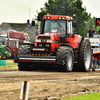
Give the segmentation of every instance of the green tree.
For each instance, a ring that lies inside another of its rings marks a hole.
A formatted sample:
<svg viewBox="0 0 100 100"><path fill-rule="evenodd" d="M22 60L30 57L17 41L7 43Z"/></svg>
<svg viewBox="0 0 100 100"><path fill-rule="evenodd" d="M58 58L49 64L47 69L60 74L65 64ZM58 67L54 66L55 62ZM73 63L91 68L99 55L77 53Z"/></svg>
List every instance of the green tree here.
<svg viewBox="0 0 100 100"><path fill-rule="evenodd" d="M88 23L89 22L87 21L91 19L90 15L92 14L88 14L86 11L86 7L82 7L82 2L83 4L82 0L47 0L49 1L45 3L43 8L40 9L42 10L38 13L39 17L40 15L42 19L43 17L43 16L47 14L48 13L52 15L60 15L73 16L71 15L76 14L77 26L75 29L75 33L78 34L83 35L81 36L86 36L87 32L87 27L86 27Z"/></svg>

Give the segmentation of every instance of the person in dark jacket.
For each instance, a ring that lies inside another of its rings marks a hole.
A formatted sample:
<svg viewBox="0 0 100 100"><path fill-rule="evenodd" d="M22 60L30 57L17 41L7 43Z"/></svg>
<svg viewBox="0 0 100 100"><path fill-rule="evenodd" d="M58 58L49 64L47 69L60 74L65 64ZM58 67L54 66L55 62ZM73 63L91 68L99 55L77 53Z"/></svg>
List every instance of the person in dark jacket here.
<svg viewBox="0 0 100 100"><path fill-rule="evenodd" d="M93 37L93 34L96 33L92 28L90 25L90 28L87 33L87 37Z"/></svg>

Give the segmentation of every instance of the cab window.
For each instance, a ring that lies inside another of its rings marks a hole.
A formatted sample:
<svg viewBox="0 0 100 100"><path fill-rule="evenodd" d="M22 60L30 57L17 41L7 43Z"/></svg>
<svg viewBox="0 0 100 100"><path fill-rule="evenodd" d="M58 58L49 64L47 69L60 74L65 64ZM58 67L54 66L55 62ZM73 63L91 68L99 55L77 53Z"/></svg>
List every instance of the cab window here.
<svg viewBox="0 0 100 100"><path fill-rule="evenodd" d="M72 21L67 21L67 33L69 34L73 34L73 32Z"/></svg>

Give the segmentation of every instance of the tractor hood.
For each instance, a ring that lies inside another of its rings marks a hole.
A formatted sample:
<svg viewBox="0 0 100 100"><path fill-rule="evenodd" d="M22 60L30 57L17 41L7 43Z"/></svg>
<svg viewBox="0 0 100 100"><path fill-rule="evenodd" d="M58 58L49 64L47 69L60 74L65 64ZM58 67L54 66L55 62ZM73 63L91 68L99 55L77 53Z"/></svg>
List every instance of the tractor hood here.
<svg viewBox="0 0 100 100"><path fill-rule="evenodd" d="M60 37L59 33L45 33L40 35L39 36L38 34L37 39L47 39L54 40L58 40L60 43Z"/></svg>
<svg viewBox="0 0 100 100"><path fill-rule="evenodd" d="M7 46L3 45L0 45L0 48L5 48Z"/></svg>
<svg viewBox="0 0 100 100"><path fill-rule="evenodd" d="M35 47L42 48L47 48L49 52L54 52L55 48L58 48L59 46L60 41L60 37L59 33L54 32L56 33L51 32L53 33L45 33L37 36L35 44Z"/></svg>

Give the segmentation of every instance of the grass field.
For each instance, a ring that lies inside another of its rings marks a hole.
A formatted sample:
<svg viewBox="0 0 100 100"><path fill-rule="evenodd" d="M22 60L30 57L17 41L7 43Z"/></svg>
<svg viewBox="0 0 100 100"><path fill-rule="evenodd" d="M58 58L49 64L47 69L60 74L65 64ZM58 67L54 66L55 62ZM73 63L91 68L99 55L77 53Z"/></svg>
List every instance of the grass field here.
<svg viewBox="0 0 100 100"><path fill-rule="evenodd" d="M57 99L60 100L100 100L100 92L96 93L92 93L83 95L72 97L67 98L63 99Z"/></svg>
<svg viewBox="0 0 100 100"><path fill-rule="evenodd" d="M8 65L6 66L0 66L1 67L17 67L17 65Z"/></svg>

